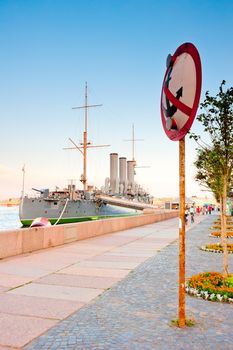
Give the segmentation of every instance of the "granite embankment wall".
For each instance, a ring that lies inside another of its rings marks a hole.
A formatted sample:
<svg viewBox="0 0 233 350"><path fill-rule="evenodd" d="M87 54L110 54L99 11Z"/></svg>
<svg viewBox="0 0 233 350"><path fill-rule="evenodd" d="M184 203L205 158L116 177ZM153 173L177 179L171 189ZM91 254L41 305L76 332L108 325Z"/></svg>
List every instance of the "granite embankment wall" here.
<svg viewBox="0 0 233 350"><path fill-rule="evenodd" d="M178 211L165 211L161 212L156 212L152 214L146 214L139 216L135 216L120 218L114 218L102 220L83 222L72 224L66 224L48 227L30 228L2 231L0 235L0 259L8 257L27 253L38 250L61 245L97 236L124 230L173 218L178 216Z"/></svg>

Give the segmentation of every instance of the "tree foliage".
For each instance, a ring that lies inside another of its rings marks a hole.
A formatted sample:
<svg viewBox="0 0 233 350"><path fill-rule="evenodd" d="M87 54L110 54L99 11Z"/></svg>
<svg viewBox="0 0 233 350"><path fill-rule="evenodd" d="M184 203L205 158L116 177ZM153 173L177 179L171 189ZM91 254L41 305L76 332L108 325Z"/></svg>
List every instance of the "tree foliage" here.
<svg viewBox="0 0 233 350"><path fill-rule="evenodd" d="M217 202L219 202L222 194L223 184L221 173L221 167L219 163L219 158L217 152L213 149L207 149L199 148L197 151L198 155L196 160L194 164L196 166L197 170L195 177L195 180L199 182L204 188L210 189L213 193Z"/></svg>
<svg viewBox="0 0 233 350"><path fill-rule="evenodd" d="M216 96L211 96L207 90L204 102L200 104L202 112L196 119L201 122L204 128L204 132L208 134L210 140L210 144L206 144L199 135L190 134L190 138L194 138L198 142L197 157L195 164L197 169L196 180L203 185L211 190L221 205L221 227L222 235L221 235L224 254L224 269L223 274L228 275L228 268L226 234L226 207L227 195L229 195L232 187L233 163L233 88L231 88L224 90L225 81L223 80L219 87L219 91Z"/></svg>

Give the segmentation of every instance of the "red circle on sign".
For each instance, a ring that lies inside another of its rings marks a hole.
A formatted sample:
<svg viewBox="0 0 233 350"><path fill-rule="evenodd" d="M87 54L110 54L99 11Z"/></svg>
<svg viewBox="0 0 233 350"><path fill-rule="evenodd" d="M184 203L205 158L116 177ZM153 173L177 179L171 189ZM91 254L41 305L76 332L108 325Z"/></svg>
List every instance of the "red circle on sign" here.
<svg viewBox="0 0 233 350"><path fill-rule="evenodd" d="M170 63L167 68L163 82L161 98L161 115L164 131L171 140L176 141L182 139L190 129L195 118L199 103L201 91L201 85L202 77L200 56L195 46L191 43L185 43L178 47L173 56L171 56ZM179 66L179 70L186 68L181 64L187 62L187 54L192 58L189 61L193 66L189 75L186 74L186 81L188 76L188 82L186 82L190 87L190 81L195 82L195 86L191 86L193 93L192 101L190 107L190 101L187 105L181 98L183 94L183 85L176 92L176 97L169 87L169 83L171 86L171 81L177 79L180 84L186 83L183 80L183 74L174 74L174 79L171 76L179 59L183 54L186 54L180 62Z"/></svg>

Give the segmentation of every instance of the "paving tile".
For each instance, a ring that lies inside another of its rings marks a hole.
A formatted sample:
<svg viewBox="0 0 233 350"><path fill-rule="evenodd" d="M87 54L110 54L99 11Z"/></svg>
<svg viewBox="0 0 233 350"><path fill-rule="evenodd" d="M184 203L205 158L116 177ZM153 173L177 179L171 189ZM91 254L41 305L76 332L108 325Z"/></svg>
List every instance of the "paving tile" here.
<svg viewBox="0 0 233 350"><path fill-rule="evenodd" d="M112 269L133 269L139 265L139 262L134 262L110 261L96 261L88 260L90 261L85 260L85 261L79 263L78 265L81 267L103 268Z"/></svg>
<svg viewBox="0 0 233 350"><path fill-rule="evenodd" d="M101 252L106 250L107 248L102 246L99 242L95 240L94 242L92 238L89 239L80 241L79 241L74 244L76 245L73 245L73 249L74 247L76 251L81 253L82 254L87 254L91 252Z"/></svg>
<svg viewBox="0 0 233 350"><path fill-rule="evenodd" d="M30 279L37 278L44 275L48 274L49 270L48 269L44 269L38 266L39 265L28 264L24 264L14 263L14 261L10 261L12 262L7 262L2 264L2 266L0 263L0 273L8 274L12 274L18 275L24 277L29 277Z"/></svg>
<svg viewBox="0 0 233 350"><path fill-rule="evenodd" d="M103 289L81 288L64 286L32 283L16 289L8 292L8 293L16 295L24 295L38 297L49 298L63 300L68 300L80 302L88 302L96 297L103 292Z"/></svg>
<svg viewBox="0 0 233 350"><path fill-rule="evenodd" d="M19 276L22 277L32 278L36 278L49 273L53 267L47 263L45 267L44 265L43 267L43 257L38 255L38 252L34 257L33 253L28 256L13 257L2 261L0 261L0 273Z"/></svg>
<svg viewBox="0 0 233 350"><path fill-rule="evenodd" d="M22 285L31 281L31 278L29 277L25 277L14 274L8 274L0 273L0 284L1 286L10 287L10 288Z"/></svg>
<svg viewBox="0 0 233 350"><path fill-rule="evenodd" d="M40 318L20 316L16 315L2 314L0 312L0 342L1 346L6 346L20 348L24 346L29 342L43 333L50 328L54 326L57 322L56 320L40 319Z"/></svg>
<svg viewBox="0 0 233 350"><path fill-rule="evenodd" d="M74 263L79 261L83 259L83 255L76 254L72 252L66 253L68 252L64 252L61 250L57 250L56 248L52 248L50 252L46 252L46 254L45 255L42 251L40 255L31 255L21 260L19 260L19 263L24 264L31 264L34 266L36 265L47 270L55 269L61 266L62 266Z"/></svg>
<svg viewBox="0 0 233 350"><path fill-rule="evenodd" d="M155 250L159 249L165 246L172 241L168 241L170 242L160 242L147 245L137 246L135 248L135 246L132 248L139 250L150 252L155 252Z"/></svg>
<svg viewBox="0 0 233 350"><path fill-rule="evenodd" d="M103 277L120 278L124 278L130 271L131 270L115 269L93 268L87 267L82 267L81 268L79 264L77 264L59 271L58 273L62 273L79 275L84 276L96 276Z"/></svg>
<svg viewBox="0 0 233 350"><path fill-rule="evenodd" d="M104 254L108 254L112 252L117 253L126 253L124 252L133 253L138 253L149 254L153 253L154 249L155 248L148 248L148 246L147 245L145 250L143 247L133 245L133 248L132 245L134 243L132 243L130 244L116 248L113 249L109 251L104 253Z"/></svg>
<svg viewBox="0 0 233 350"><path fill-rule="evenodd" d="M154 249L152 244L146 243L134 242L130 244L129 245L124 247L124 249L130 249L134 251L134 249L148 251L153 251L153 249Z"/></svg>
<svg viewBox="0 0 233 350"><path fill-rule="evenodd" d="M166 243L170 242L171 238L165 237L160 237L156 236L154 237L148 236L150 237L146 237L140 240L140 244L148 244L150 245L162 243Z"/></svg>
<svg viewBox="0 0 233 350"><path fill-rule="evenodd" d="M151 230L152 233L153 231L153 229L147 230L148 231L144 231L142 232L139 228L137 229L131 229L123 231L120 231L116 233L117 236L126 237L130 237L135 240L145 236L149 234Z"/></svg>
<svg viewBox="0 0 233 350"><path fill-rule="evenodd" d="M130 237L120 237L109 235L107 235L102 237L98 237L92 240L92 244L96 243L95 242L99 244L106 249L106 247L111 248L112 246L112 248L116 246L120 246L121 245L126 244L132 241L132 238Z"/></svg>
<svg viewBox="0 0 233 350"><path fill-rule="evenodd" d="M107 256L120 256L125 257L123 256L132 257L139 257L148 258L154 255L154 253L144 253L140 251L133 252L130 250L124 251L120 250L114 251L116 250L113 250L104 254Z"/></svg>
<svg viewBox="0 0 233 350"><path fill-rule="evenodd" d="M93 288L106 289L110 287L114 284L119 281L120 278L105 277L87 276L71 275L65 274L61 274L55 273L57 274L51 274L45 277L39 279L34 282L36 283L47 284L69 286L76 287Z"/></svg>
<svg viewBox="0 0 233 350"><path fill-rule="evenodd" d="M96 250L89 248L88 249L86 248L80 247L76 241L76 245L69 246L69 244L67 244L61 249L62 253L66 254L70 254L71 253L76 255L78 260L82 260L92 256L98 254L99 250L96 251ZM102 249L101 248L100 253L104 250Z"/></svg>
<svg viewBox="0 0 233 350"><path fill-rule="evenodd" d="M0 313L4 313L25 316L33 316L42 318L55 319L62 319L68 316L85 304L79 303L75 301L59 300L52 299L48 298L43 298L21 295L12 294L8 293L3 293L0 298Z"/></svg>
<svg viewBox="0 0 233 350"><path fill-rule="evenodd" d="M99 255L92 258L91 261L98 261L115 262L119 262L117 261L124 262L141 262L145 261L145 257L135 256L122 256L118 255L112 256L105 253L106 254Z"/></svg>

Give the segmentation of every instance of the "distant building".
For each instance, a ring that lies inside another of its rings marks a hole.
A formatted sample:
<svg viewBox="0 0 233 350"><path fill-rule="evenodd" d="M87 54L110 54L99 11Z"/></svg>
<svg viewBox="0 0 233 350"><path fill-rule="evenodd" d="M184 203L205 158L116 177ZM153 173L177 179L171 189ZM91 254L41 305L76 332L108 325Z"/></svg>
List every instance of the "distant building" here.
<svg viewBox="0 0 233 350"><path fill-rule="evenodd" d="M20 199L18 198L10 198L6 200L0 200L0 206L18 206L20 202Z"/></svg>
<svg viewBox="0 0 233 350"><path fill-rule="evenodd" d="M163 198L154 198L153 204L159 208L170 209L179 209L179 197L165 197ZM214 198L212 197L206 197L208 196L202 197L193 196L191 197L186 197L186 205L189 206L194 205L195 207L199 206L201 207L204 205L209 205L211 204L215 206L218 205L218 204Z"/></svg>

